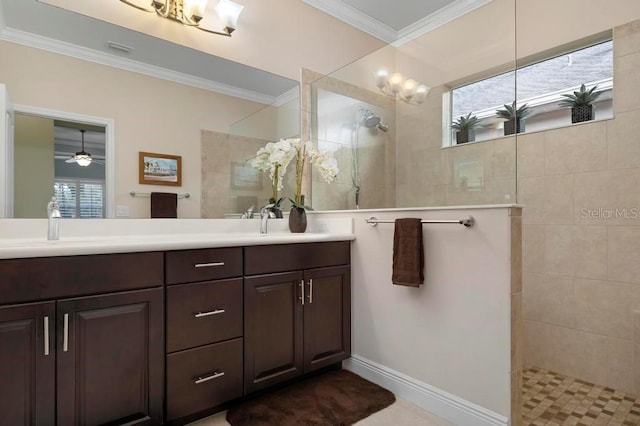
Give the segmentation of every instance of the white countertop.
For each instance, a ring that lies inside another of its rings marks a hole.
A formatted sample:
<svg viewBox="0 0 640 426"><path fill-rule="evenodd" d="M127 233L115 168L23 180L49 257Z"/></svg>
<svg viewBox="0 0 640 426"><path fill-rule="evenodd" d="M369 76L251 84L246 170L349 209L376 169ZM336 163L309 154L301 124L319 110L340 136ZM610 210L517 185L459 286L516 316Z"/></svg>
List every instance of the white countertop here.
<svg viewBox="0 0 640 426"><path fill-rule="evenodd" d="M341 241L356 239L353 234L332 234L310 233L295 234L287 233L277 233L262 235L233 233L229 234L219 233L217 234L180 234L129 236L97 237L75 238L62 238L56 241L49 241L45 239L14 239L0 240L0 259L81 255L154 251L243 246L316 242Z"/></svg>
<svg viewBox="0 0 640 426"><path fill-rule="evenodd" d="M271 229L270 233L263 235L258 233L259 222L255 221L226 219L216 220L139 220L133 221L111 220L61 220L60 239L55 241L47 241L46 236L46 220L9 220L3 221L3 225L10 225L0 232L0 259L137 252L259 245L339 241L355 240L351 219L319 219L309 223L308 232L300 234L292 234L287 230L285 221L270 221Z"/></svg>

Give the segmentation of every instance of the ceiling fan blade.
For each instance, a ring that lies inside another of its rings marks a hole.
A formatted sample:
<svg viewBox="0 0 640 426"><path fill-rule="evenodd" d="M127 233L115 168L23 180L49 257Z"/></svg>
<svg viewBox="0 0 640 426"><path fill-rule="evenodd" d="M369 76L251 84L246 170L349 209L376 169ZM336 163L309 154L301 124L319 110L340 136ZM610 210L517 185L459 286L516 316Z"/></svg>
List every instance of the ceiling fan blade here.
<svg viewBox="0 0 640 426"><path fill-rule="evenodd" d="M76 162L75 158L71 157L73 158L68 158L68 159L64 161L67 163L72 163Z"/></svg>

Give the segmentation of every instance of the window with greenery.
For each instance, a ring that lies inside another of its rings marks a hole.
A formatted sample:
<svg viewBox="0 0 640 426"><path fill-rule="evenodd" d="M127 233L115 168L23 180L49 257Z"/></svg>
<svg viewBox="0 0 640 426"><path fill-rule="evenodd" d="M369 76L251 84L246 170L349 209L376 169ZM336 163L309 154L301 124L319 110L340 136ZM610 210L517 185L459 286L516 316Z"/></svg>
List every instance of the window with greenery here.
<svg viewBox="0 0 640 426"><path fill-rule="evenodd" d="M613 41L604 42L520 67L518 69L453 89L450 93L450 122L452 130L445 138L445 146L466 142L486 140L515 133L529 132L567 126L579 121L612 118L613 60ZM467 139L460 142L459 131L467 132ZM592 112L574 111L573 107L581 107Z"/></svg>
<svg viewBox="0 0 640 426"><path fill-rule="evenodd" d="M58 200L62 218L104 218L104 181L94 180L68 179L56 179L54 186L54 192Z"/></svg>

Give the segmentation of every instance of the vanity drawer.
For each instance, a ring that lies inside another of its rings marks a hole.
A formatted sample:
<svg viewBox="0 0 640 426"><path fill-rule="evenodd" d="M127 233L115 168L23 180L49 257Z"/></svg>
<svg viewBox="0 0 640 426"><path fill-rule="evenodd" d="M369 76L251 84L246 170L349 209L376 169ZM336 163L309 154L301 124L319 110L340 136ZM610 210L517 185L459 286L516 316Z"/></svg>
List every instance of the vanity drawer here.
<svg viewBox="0 0 640 426"><path fill-rule="evenodd" d="M331 266L350 264L350 241L340 241L338 242L312 243L257 246L245 247L245 275L255 275Z"/></svg>
<svg viewBox="0 0 640 426"><path fill-rule="evenodd" d="M0 304L4 304L78 296L146 288L164 285L164 257L162 252L148 252L146 253L127 253L16 259L0 260Z"/></svg>
<svg viewBox="0 0 640 426"><path fill-rule="evenodd" d="M241 396L243 392L243 338L232 340L167 355L167 418L172 420L207 409Z"/></svg>
<svg viewBox="0 0 640 426"><path fill-rule="evenodd" d="M167 288L167 353L243 336L243 279L231 279L227 280L172 286Z"/></svg>
<svg viewBox="0 0 640 426"><path fill-rule="evenodd" d="M166 252L166 283L170 285L175 284L200 281L204 281L234 277L242 275L242 248L237 247L233 248L207 249L172 251Z"/></svg>

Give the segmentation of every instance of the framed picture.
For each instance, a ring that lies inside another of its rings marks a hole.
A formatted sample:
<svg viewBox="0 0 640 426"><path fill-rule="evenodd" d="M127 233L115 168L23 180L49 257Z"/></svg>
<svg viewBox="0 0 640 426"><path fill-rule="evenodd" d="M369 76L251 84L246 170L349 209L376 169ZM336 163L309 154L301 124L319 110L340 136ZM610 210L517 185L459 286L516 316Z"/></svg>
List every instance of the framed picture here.
<svg viewBox="0 0 640 426"><path fill-rule="evenodd" d="M262 172L247 164L232 162L231 165L231 185L232 189L243 190L261 190L263 186L262 183Z"/></svg>
<svg viewBox="0 0 640 426"><path fill-rule="evenodd" d="M139 183L144 184L181 186L181 177L182 173L181 156L144 152L139 152Z"/></svg>

